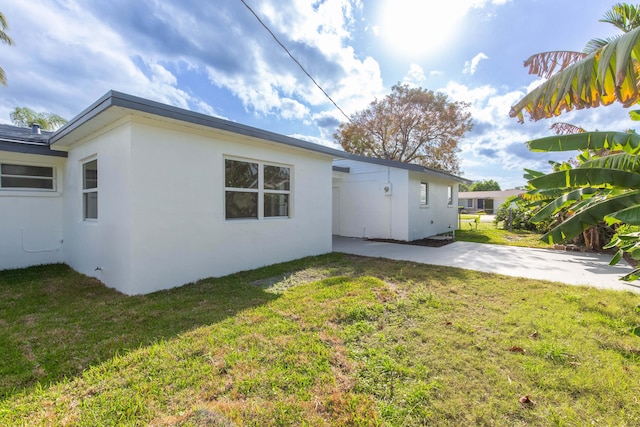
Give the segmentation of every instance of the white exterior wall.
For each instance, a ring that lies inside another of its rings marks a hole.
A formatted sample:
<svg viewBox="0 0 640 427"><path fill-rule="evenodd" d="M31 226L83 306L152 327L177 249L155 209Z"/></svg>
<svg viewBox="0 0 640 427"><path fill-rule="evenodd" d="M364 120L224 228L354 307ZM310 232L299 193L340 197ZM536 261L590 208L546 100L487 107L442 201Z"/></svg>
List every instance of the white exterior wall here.
<svg viewBox="0 0 640 427"><path fill-rule="evenodd" d="M280 144L270 143L217 133L141 121L134 125L132 150L133 176L133 239L132 244L133 278L138 293L171 287L211 276L221 276L235 272L331 251L331 158L288 148ZM224 157L232 157L287 166L291 168L290 218L274 218L258 220L226 220L224 214Z"/></svg>
<svg viewBox="0 0 640 427"><path fill-rule="evenodd" d="M104 283L126 293L130 293L132 264L131 255L131 238L133 231L131 225L131 156L130 141L131 129L127 121L120 121L88 139L75 144L69 149L66 170L66 181L64 199L64 259L67 264L81 273L98 278ZM94 221L83 219L82 189L82 164L94 158L98 158L98 220Z"/></svg>
<svg viewBox="0 0 640 427"><path fill-rule="evenodd" d="M7 152L0 152L0 163L23 164L37 166L53 167L56 180L56 191L28 191L0 190L0 269L18 268L41 264L47 264L63 262L62 250L63 232L62 228L64 172L65 158L48 156Z"/></svg>
<svg viewBox="0 0 640 427"><path fill-rule="evenodd" d="M333 218L340 223L333 226L333 232L345 237L380 238L399 240L408 240L408 174L406 170L369 163L350 160L336 160L333 165L350 168L349 173L336 173L333 182L334 201L338 201L334 206ZM384 187L391 183L391 195L385 195Z"/></svg>
<svg viewBox="0 0 640 427"><path fill-rule="evenodd" d="M282 145L169 122L134 117L120 122L109 130L71 147L68 162L65 232L69 240L66 260L75 270L97 277L106 284L128 294L141 294L182 285L203 278L223 275L331 251L331 157L286 147ZM291 168L290 218L227 221L224 217L224 156L285 165ZM98 221L82 221L81 168L83 160L96 155L98 160Z"/></svg>
<svg viewBox="0 0 640 427"><path fill-rule="evenodd" d="M454 181L414 172L410 172L409 187L409 240L415 240L420 239L438 234L452 231L458 228L458 207L457 192L458 184ZM428 205L420 205L420 184L425 181L428 185ZM453 187L453 202L450 206L448 203L448 186Z"/></svg>

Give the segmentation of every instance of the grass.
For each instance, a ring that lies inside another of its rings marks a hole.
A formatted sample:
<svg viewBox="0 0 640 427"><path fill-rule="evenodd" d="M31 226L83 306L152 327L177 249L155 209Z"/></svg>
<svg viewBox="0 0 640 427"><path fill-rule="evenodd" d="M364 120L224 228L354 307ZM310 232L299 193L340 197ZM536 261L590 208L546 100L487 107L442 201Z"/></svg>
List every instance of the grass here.
<svg viewBox="0 0 640 427"><path fill-rule="evenodd" d="M53 425L258 426L277 425L339 426L498 425L640 425L640 337L628 332L640 324L640 295L500 276L471 271L335 254L329 254L201 282L145 296L126 297L61 265L0 272L0 320L3 332L0 344L0 425Z"/></svg>
<svg viewBox="0 0 640 427"><path fill-rule="evenodd" d="M515 230L511 231L498 228L492 223L481 222L477 225L472 221L470 222L463 219L460 230L456 230L455 237L457 241L463 241L479 243L485 243L514 246L538 248L550 248L552 246L540 240L542 234L529 231L519 230Z"/></svg>

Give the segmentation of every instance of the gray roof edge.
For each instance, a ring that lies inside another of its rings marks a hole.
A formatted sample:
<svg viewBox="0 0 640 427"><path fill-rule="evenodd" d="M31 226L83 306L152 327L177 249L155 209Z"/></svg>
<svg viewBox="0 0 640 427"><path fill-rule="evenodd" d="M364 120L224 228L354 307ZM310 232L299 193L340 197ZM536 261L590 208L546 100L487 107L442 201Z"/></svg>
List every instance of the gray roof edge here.
<svg viewBox="0 0 640 427"><path fill-rule="evenodd" d="M429 174L453 180L461 183L470 184L474 181L464 178L442 171L416 164L384 159L370 157L348 153L347 152L345 158L356 161L360 161L370 163L412 171Z"/></svg>
<svg viewBox="0 0 640 427"><path fill-rule="evenodd" d="M67 152L61 151L51 150L48 145L26 144L6 141L0 140L0 151L21 153L24 154L32 154L56 157L67 157Z"/></svg>
<svg viewBox="0 0 640 427"><path fill-rule="evenodd" d="M339 150L276 133L199 113L112 90L110 91L56 132L51 139L52 143L60 139L103 111L112 106L117 106L132 110L200 125L246 136L253 137L294 147L304 149L339 158L345 157L345 153Z"/></svg>
<svg viewBox="0 0 640 427"><path fill-rule="evenodd" d="M50 145L54 143L78 128L84 123L97 115L112 105L111 101L114 91L109 91L104 95L53 133L48 141Z"/></svg>

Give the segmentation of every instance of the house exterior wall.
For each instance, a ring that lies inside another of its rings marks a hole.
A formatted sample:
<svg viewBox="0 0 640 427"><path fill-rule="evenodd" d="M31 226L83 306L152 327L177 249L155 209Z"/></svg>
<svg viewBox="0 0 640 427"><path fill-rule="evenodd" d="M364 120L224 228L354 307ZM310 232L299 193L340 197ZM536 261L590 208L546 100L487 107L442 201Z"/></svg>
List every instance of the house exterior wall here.
<svg viewBox="0 0 640 427"><path fill-rule="evenodd" d="M458 224L457 197L457 189L458 185L456 182L435 177L420 173L409 172L409 200L408 204L409 210L409 236L408 240L416 240L457 229ZM421 183L428 183L428 204L423 206L420 202L420 187ZM448 187L451 186L453 191L453 200L452 204L448 204Z"/></svg>
<svg viewBox="0 0 640 427"><path fill-rule="evenodd" d="M132 262L131 255L131 241L133 231L131 217L131 131L131 125L126 121L120 121L99 133L76 143L69 149L66 167L66 181L64 197L64 261L74 269L84 274L99 278L103 283L126 293L131 293ZM82 183L82 166L86 161L94 158L98 160L98 219L93 221L83 219Z"/></svg>
<svg viewBox="0 0 640 427"><path fill-rule="evenodd" d="M333 187L333 233L347 237L372 238L380 238L407 241L419 239L457 229L457 181L443 178L433 175L389 166L349 159L334 160L334 165L344 168L349 168L349 172L334 172ZM429 205L423 206L420 202L420 186L423 182L429 184ZM453 192L453 204L448 206L448 189L451 185ZM391 195L385 195L384 189L390 183Z"/></svg>
<svg viewBox="0 0 640 427"><path fill-rule="evenodd" d="M223 275L331 251L331 157L248 137L166 121L133 116L70 146L66 170L64 237L64 259L71 267L127 294L141 294L182 285L203 278ZM257 220L225 220L224 161L228 157L291 167L290 218L269 218ZM82 201L82 163L93 158L98 158L98 221L83 220Z"/></svg>
<svg viewBox="0 0 640 427"><path fill-rule="evenodd" d="M0 163L20 164L50 167L54 168L55 182L56 187L55 191L32 191L0 190L0 269L20 268L35 265L56 263L63 262L62 246L63 242L63 229L62 225L64 184L64 158L48 156L7 152L1 151L0 156Z"/></svg>
<svg viewBox="0 0 640 427"><path fill-rule="evenodd" d="M131 214L132 232L131 250L132 268L132 283L137 294L175 286L203 278L222 275L331 251L331 158L254 139L138 118L133 124L132 143ZM225 220L224 166L226 157L283 165L291 168L291 204L290 218L272 218L244 220Z"/></svg>
<svg viewBox="0 0 640 427"><path fill-rule="evenodd" d="M374 164L349 160L335 160L334 164L343 167L348 167L351 171L347 174L339 174L333 181L333 191L339 194L339 205L333 207L340 210L332 215L340 221L339 226L334 228L341 235L346 237L379 238L402 240L408 240L408 208L407 204L408 186L408 174L405 170ZM384 188L390 183L390 195L385 194Z"/></svg>

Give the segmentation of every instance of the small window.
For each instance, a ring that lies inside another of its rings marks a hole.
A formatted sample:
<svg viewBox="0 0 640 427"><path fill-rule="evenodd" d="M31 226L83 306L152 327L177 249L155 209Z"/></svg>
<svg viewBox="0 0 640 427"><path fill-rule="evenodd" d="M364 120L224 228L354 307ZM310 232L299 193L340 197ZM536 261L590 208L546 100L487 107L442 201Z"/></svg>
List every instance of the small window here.
<svg viewBox="0 0 640 427"><path fill-rule="evenodd" d="M429 196L428 192L429 188L428 183L422 182L420 185L420 204L423 205L428 205L429 200Z"/></svg>
<svg viewBox="0 0 640 427"><path fill-rule="evenodd" d="M86 220L97 220L98 216L98 161L96 159L82 164L82 170L83 182L82 186L83 190L83 218Z"/></svg>
<svg viewBox="0 0 640 427"><path fill-rule="evenodd" d="M453 188L452 186L448 186L447 189L447 194L448 202L447 202L449 206L452 206L453 204Z"/></svg>
<svg viewBox="0 0 640 427"><path fill-rule="evenodd" d="M225 219L258 219L272 217L290 217L290 192L291 168L282 166L268 165L260 163L225 159Z"/></svg>
<svg viewBox="0 0 640 427"><path fill-rule="evenodd" d="M473 199L467 199L467 208L473 208Z"/></svg>
<svg viewBox="0 0 640 427"><path fill-rule="evenodd" d="M23 190L47 190L51 191L55 190L55 179L53 167L48 167L28 165L10 164L2 163L0 166L0 189Z"/></svg>

